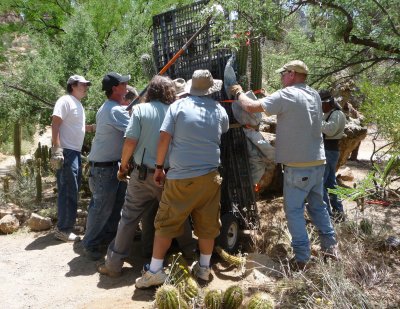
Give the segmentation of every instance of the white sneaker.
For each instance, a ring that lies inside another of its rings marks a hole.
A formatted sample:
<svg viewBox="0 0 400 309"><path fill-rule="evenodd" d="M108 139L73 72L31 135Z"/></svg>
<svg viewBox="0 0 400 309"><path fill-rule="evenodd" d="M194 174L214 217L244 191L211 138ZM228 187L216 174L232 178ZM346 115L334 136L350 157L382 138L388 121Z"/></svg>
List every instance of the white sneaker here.
<svg viewBox="0 0 400 309"><path fill-rule="evenodd" d="M59 240L61 240L67 242L76 242L81 240L81 238L75 234L71 232L64 232L60 231L57 227L54 230L54 237Z"/></svg>
<svg viewBox="0 0 400 309"><path fill-rule="evenodd" d="M142 277L137 278L135 284L136 288L142 289L143 288L147 288L153 286L157 286L163 284L167 278L167 274L162 270L164 269L160 269L157 273L153 273L149 270L145 271L142 272Z"/></svg>
<svg viewBox="0 0 400 309"><path fill-rule="evenodd" d="M201 279L205 281L209 281L211 279L209 279L211 272L211 271L210 267L204 267L200 266L199 262L197 261L198 262L194 262L192 266L192 272L194 276Z"/></svg>

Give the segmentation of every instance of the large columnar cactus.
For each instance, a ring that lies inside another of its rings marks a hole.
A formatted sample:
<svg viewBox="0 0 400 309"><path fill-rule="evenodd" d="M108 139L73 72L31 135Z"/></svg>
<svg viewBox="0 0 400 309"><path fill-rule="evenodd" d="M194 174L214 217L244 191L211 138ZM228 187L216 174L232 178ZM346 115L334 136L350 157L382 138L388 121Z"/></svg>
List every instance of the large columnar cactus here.
<svg viewBox="0 0 400 309"><path fill-rule="evenodd" d="M141 60L143 75L149 80L150 80L157 74L153 58L148 54L143 54L140 59Z"/></svg>
<svg viewBox="0 0 400 309"><path fill-rule="evenodd" d="M260 38L255 38L251 39L251 71L250 86L252 91L258 90L262 88L262 66L261 49Z"/></svg>

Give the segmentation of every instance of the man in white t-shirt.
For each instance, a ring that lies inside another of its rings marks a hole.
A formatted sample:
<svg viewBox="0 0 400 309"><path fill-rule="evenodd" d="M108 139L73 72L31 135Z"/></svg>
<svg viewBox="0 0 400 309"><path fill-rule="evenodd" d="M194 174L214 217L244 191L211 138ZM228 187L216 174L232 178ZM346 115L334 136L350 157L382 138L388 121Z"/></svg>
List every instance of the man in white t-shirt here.
<svg viewBox="0 0 400 309"><path fill-rule="evenodd" d="M84 98L91 83L82 76L78 75L72 75L67 82L67 94L59 98L54 107L52 118L52 147L51 166L56 170L58 193L57 205L58 207L58 220L54 235L58 239L64 241L78 241L81 239L72 232L76 219L77 212L78 194L81 181L81 151L84 139L85 131L93 131L94 126L85 126L85 112L80 100Z"/></svg>

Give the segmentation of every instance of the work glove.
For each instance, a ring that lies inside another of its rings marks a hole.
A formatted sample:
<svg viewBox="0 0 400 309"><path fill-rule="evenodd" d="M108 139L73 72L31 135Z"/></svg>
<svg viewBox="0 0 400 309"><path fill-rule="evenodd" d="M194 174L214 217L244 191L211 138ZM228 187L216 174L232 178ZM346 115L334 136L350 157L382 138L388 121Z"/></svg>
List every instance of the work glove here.
<svg viewBox="0 0 400 309"><path fill-rule="evenodd" d="M130 176L128 175L129 171L129 169L124 169L121 165L117 173L117 178L119 181L128 182L129 182Z"/></svg>
<svg viewBox="0 0 400 309"><path fill-rule="evenodd" d="M233 85L229 87L229 90L230 96L234 98L235 99L237 99L240 94L244 92L243 91L242 87L238 84L234 85Z"/></svg>
<svg viewBox="0 0 400 309"><path fill-rule="evenodd" d="M51 153L50 164L52 169L56 171L62 168L64 160L63 151L64 150L60 147L52 147L51 149Z"/></svg>

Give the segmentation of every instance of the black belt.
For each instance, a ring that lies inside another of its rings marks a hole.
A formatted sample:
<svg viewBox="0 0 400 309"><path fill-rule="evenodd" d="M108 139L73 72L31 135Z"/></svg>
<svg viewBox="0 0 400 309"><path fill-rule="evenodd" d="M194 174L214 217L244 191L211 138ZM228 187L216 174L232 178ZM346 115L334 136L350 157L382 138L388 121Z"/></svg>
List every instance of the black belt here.
<svg viewBox="0 0 400 309"><path fill-rule="evenodd" d="M339 149L339 140L337 139L324 139L324 148L327 150L338 151Z"/></svg>
<svg viewBox="0 0 400 309"><path fill-rule="evenodd" d="M152 168L148 168L148 167L144 165L145 168L147 168L147 172L150 173L155 173L155 169ZM140 165L135 165L135 169L139 170L141 167Z"/></svg>
<svg viewBox="0 0 400 309"><path fill-rule="evenodd" d="M121 162L117 161L111 161L109 162L89 162L91 166L96 167L106 167L119 166L117 165Z"/></svg>

